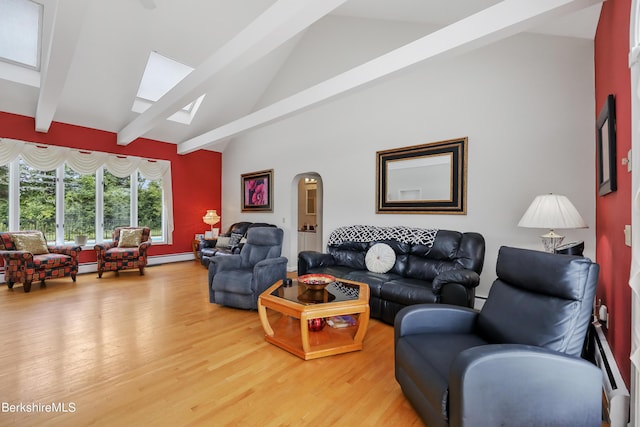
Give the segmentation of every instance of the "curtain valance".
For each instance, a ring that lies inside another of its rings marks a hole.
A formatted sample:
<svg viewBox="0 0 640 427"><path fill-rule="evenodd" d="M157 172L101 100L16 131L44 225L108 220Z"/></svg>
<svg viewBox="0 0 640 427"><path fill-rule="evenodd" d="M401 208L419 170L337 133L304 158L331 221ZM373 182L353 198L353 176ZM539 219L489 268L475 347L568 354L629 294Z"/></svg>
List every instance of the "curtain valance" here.
<svg viewBox="0 0 640 427"><path fill-rule="evenodd" d="M173 222L171 167L170 161L149 159L132 156L123 156L114 154L47 145L4 138L0 138L0 167L20 157L30 166L39 170L46 171L54 170L65 163L76 172L82 174L94 174L98 168L103 166L112 174L121 178L131 175L134 171L138 171L146 178L152 180L162 180L164 199L165 218L167 219L167 242L172 244Z"/></svg>
<svg viewBox="0 0 640 427"><path fill-rule="evenodd" d="M31 167L45 171L53 170L65 163L75 171L81 174L93 174L99 167L104 166L111 173L120 178L128 176L137 170L148 179L156 180L161 178L166 170L170 169L170 162L163 160L154 160L131 156L124 156L113 154L32 143L3 138L0 141L0 165L4 165L12 161L19 156Z"/></svg>

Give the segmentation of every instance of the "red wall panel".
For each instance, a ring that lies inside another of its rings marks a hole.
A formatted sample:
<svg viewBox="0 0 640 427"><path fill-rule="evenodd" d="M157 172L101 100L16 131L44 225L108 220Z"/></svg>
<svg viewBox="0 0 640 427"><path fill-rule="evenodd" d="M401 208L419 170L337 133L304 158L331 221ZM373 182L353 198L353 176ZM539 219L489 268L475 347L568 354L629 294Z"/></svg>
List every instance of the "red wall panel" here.
<svg viewBox="0 0 640 427"><path fill-rule="evenodd" d="M631 174L620 163L631 147L631 126L630 73L628 66L629 38L629 20L632 0L611 0L603 3L602 11L598 25L594 44L595 54L595 70L596 118L604 104L607 96L612 93L615 97L617 129L617 191L603 196L597 195L597 183L594 183L594 196L596 200L596 258L601 268L597 298L611 310L607 338L626 384L630 384L631 289L628 284L631 261L631 248L625 245L623 229L625 224L631 224Z"/></svg>
<svg viewBox="0 0 640 427"><path fill-rule="evenodd" d="M117 145L115 133L55 122L51 126L48 133L35 132L35 119L28 117L0 112L0 137L9 138L52 145L171 161L174 223L173 245L154 245L150 250L150 256L191 252L191 244L194 234L204 232L209 226L203 223L202 218L207 209L216 209L221 213L221 167L222 157L221 153L201 150L185 155L178 155L175 144L166 143L140 138L126 146ZM95 252L86 250L81 253L80 262L95 262Z"/></svg>

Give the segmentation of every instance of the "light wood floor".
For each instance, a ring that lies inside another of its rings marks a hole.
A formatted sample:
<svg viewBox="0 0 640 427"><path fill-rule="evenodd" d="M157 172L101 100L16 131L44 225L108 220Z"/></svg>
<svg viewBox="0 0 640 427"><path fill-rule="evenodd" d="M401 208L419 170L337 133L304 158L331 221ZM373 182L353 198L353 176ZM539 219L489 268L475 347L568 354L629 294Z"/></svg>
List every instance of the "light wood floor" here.
<svg viewBox="0 0 640 427"><path fill-rule="evenodd" d="M94 274L80 275L74 285L69 278L48 281L45 289L35 282L29 295L17 284L12 291L0 284L0 426L300 426L421 426L421 422L402 394L393 374L393 327L374 320L370 322L363 351L308 361L304 361L266 342L257 312L222 307L208 302L206 271L198 262L187 262L148 267L143 277L133 270L104 274L101 280ZM63 405L71 412L46 412L46 404ZM39 412L8 412L8 405L21 405Z"/></svg>

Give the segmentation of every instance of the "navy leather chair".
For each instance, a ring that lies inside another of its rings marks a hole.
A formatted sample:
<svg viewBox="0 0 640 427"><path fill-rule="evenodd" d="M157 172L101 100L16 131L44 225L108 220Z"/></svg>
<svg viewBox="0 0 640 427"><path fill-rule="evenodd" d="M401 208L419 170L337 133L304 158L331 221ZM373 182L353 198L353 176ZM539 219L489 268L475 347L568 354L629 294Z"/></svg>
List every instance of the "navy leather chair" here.
<svg viewBox="0 0 640 427"><path fill-rule="evenodd" d="M501 247L497 261L497 277L481 311L456 306L430 305L410 306L400 311L395 321L395 374L403 392L428 427L449 426L526 426L601 427L602 373L597 367L580 357L591 317L599 266L586 258L505 247Z"/></svg>
<svg viewBox="0 0 640 427"><path fill-rule="evenodd" d="M275 227L254 227L247 230L247 240L239 254L219 257L212 257L208 267L208 278L210 302L233 307L247 309L257 309L258 296L277 281L286 278L287 258L281 256L283 237L283 230Z"/></svg>

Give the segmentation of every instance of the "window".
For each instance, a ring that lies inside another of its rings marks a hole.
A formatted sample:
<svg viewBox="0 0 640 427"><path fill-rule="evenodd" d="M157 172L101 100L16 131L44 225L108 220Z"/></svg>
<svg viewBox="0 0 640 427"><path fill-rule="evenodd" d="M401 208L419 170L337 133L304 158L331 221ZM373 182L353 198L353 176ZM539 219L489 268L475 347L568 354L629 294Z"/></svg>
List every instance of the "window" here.
<svg viewBox="0 0 640 427"><path fill-rule="evenodd" d="M19 160L20 186L20 227L24 230L38 230L42 231L48 241L56 241L56 171L41 171L29 166L21 159Z"/></svg>
<svg viewBox="0 0 640 427"><path fill-rule="evenodd" d="M42 18L42 5L29 0L0 0L0 35L0 58L10 62L28 66L34 69L39 69L40 63L40 53Z"/></svg>
<svg viewBox="0 0 640 427"><path fill-rule="evenodd" d="M0 166L0 232L9 231L9 169L6 165L4 166Z"/></svg>
<svg viewBox="0 0 640 427"><path fill-rule="evenodd" d="M161 181L150 180L138 174L138 224L150 227L150 235L152 239L161 239L164 234L162 226L163 220L162 184Z"/></svg>
<svg viewBox="0 0 640 427"><path fill-rule="evenodd" d="M118 226L147 226L151 228L151 237L156 242L172 244L173 223L171 185L171 164L167 161L84 151L62 147L48 146L0 138L0 230L19 230L36 229L42 231L49 242L58 244L74 242L76 236L83 235L92 243L111 240L113 229ZM52 169L44 171L39 168Z"/></svg>
<svg viewBox="0 0 640 427"><path fill-rule="evenodd" d="M75 171L70 167L65 165L64 184L64 242L74 242L75 236L82 235L86 236L88 242L96 243L96 174L87 174L83 175Z"/></svg>
<svg viewBox="0 0 640 427"><path fill-rule="evenodd" d="M179 83L183 79L193 71L193 68L155 52L151 52L132 108L132 111L142 113L146 110ZM185 124L190 124L204 98L204 94L184 107L167 119Z"/></svg>
<svg viewBox="0 0 640 427"><path fill-rule="evenodd" d="M113 231L115 227L121 226L136 225L131 223L131 178L128 176L121 178L114 175L105 169L103 178L104 186L104 194L103 198L104 214L104 233L103 238L106 240L111 240Z"/></svg>

